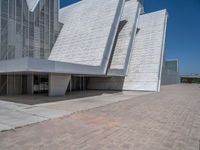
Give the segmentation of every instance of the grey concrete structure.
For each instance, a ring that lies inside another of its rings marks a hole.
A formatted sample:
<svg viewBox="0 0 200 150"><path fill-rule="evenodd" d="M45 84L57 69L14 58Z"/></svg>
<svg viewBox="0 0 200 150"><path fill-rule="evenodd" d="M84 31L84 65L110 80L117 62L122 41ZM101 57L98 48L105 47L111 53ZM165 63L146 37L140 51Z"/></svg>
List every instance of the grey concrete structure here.
<svg viewBox="0 0 200 150"><path fill-rule="evenodd" d="M55 0L0 0L0 26L1 30L0 43L1 47L0 52L0 95L39 94L47 93L51 96L59 96L64 94L73 90L94 89L129 90L159 91L165 41L165 35L167 18L167 14L166 10L155 12L156 13L145 14L143 6L143 1L131 0L84 0L59 10L59 2Z"/></svg>
<svg viewBox="0 0 200 150"><path fill-rule="evenodd" d="M56 75L53 74L49 75L49 96L61 96L65 95L66 90L70 81L71 77L69 74L69 76L65 75Z"/></svg>
<svg viewBox="0 0 200 150"><path fill-rule="evenodd" d="M132 59L129 66L129 72L127 77L125 77L124 85L123 89L128 90L160 91L161 76L163 59L164 54L165 38L166 29L167 21L167 15L168 15L166 10L162 10L162 11L155 12L147 14L141 15L138 26L139 30L138 34L136 37L133 49L133 54Z"/></svg>
<svg viewBox="0 0 200 150"><path fill-rule="evenodd" d="M162 72L162 80L161 84L164 85L176 84L180 83L179 65L178 60L168 60L164 61Z"/></svg>
<svg viewBox="0 0 200 150"><path fill-rule="evenodd" d="M49 60L59 61L77 64L89 65L94 66L100 66L106 72L112 49L115 35L116 35L120 19L124 4L124 0L92 0L81 1L80 4L78 4L64 8L61 11L61 21L64 25L61 32L58 37L58 39L53 48L50 56Z"/></svg>
<svg viewBox="0 0 200 150"><path fill-rule="evenodd" d="M153 91L160 91L161 73L162 69L163 57L165 41L165 36L167 20L167 14L166 10L162 10L157 12L141 15L139 19L138 30L139 30L135 38L135 42L133 43L131 59L129 63L127 75L124 77L117 77L103 78L105 79L99 78L94 78L90 80L89 87L91 89L100 89L119 90L121 89L126 90L130 90Z"/></svg>

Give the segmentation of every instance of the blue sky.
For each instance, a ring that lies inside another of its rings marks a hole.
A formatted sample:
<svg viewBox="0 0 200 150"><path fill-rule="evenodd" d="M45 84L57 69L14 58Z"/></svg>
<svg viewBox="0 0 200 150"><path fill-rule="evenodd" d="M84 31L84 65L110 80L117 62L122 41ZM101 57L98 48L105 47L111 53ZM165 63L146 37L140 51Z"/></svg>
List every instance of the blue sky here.
<svg viewBox="0 0 200 150"><path fill-rule="evenodd" d="M200 0L144 0L144 4L145 10L146 13L166 8L167 9L169 13L167 33L166 42L166 58L169 59L179 59L180 69L180 73L183 74L199 73L200 75ZM79 1L80 0L60 0L61 2L61 7L63 7Z"/></svg>

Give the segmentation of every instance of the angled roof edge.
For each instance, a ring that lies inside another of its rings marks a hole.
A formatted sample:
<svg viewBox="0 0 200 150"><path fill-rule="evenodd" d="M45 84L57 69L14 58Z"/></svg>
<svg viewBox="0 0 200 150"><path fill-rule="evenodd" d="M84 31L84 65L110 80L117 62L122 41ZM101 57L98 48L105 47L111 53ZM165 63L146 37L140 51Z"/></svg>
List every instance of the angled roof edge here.
<svg viewBox="0 0 200 150"><path fill-rule="evenodd" d="M161 12L165 13L166 17L170 16L169 15L168 11L166 10L168 9L162 9L158 10L146 13L140 15L143 16L144 16L152 14L159 13L160 12L161 14Z"/></svg>
<svg viewBox="0 0 200 150"><path fill-rule="evenodd" d="M83 0L81 0L77 2L72 4L59 9L59 21L63 23L63 24L65 23L61 21L62 19L63 12L64 14L66 10L71 8L75 7L83 2Z"/></svg>
<svg viewBox="0 0 200 150"><path fill-rule="evenodd" d="M59 11L62 11L71 7L74 7L79 4L85 1L81 0L77 2L64 7L59 9Z"/></svg>

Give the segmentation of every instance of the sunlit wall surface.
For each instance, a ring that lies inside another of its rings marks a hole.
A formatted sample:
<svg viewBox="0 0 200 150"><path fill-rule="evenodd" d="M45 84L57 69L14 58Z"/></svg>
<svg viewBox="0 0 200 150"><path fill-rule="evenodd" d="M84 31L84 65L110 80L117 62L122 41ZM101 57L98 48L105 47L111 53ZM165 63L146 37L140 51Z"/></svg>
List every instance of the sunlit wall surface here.
<svg viewBox="0 0 200 150"><path fill-rule="evenodd" d="M61 25L58 21L58 13L59 5L57 0L40 0L36 5L33 11L30 11L28 7L27 0L0 0L0 36L0 60L16 59L26 57L38 58L43 59L47 59L55 42L60 30Z"/></svg>

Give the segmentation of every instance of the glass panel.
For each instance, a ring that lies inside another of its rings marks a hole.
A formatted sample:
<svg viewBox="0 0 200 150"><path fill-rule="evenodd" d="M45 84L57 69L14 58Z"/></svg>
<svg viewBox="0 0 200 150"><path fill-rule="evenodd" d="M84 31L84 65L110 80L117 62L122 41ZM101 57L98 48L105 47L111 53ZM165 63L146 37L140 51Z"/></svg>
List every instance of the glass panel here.
<svg viewBox="0 0 200 150"><path fill-rule="evenodd" d="M1 31L0 38L1 42L0 49L0 59L4 60L7 59L12 59L24 57L32 57L36 58L47 59L49 55L57 37L60 30L60 24L58 21L58 1L52 0L40 0L34 12L30 12L27 5L26 0L0 0L1 6ZM13 35L8 35L8 33L11 34Z"/></svg>
<svg viewBox="0 0 200 150"><path fill-rule="evenodd" d="M7 51L8 35L8 2L7 0L3 0L2 2L1 0L1 60L3 60L7 59Z"/></svg>
<svg viewBox="0 0 200 150"><path fill-rule="evenodd" d="M11 19L15 19L15 0L9 0L9 16Z"/></svg>
<svg viewBox="0 0 200 150"><path fill-rule="evenodd" d="M16 11L16 34L21 34L21 28L22 14L22 1L20 0L16 0L16 8L17 6Z"/></svg>

